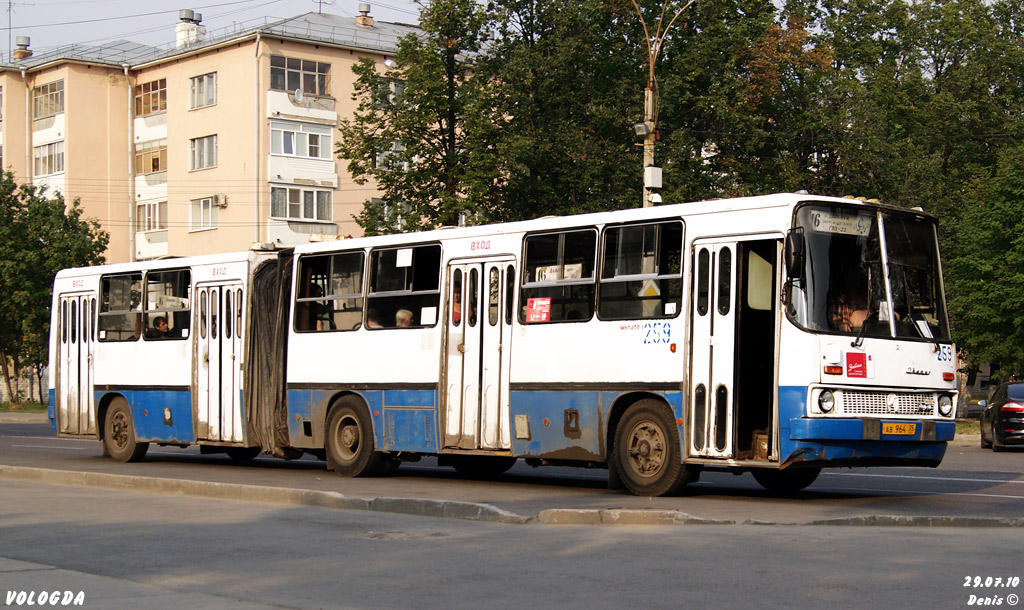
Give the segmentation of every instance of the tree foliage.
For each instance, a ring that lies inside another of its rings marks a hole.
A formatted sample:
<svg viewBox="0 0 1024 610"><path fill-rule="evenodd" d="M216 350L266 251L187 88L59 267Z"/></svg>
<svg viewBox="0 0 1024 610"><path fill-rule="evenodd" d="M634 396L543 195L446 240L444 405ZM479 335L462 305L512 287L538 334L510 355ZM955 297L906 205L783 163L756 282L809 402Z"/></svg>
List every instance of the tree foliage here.
<svg viewBox="0 0 1024 610"><path fill-rule="evenodd" d="M38 374L47 361L50 313L53 277L62 268L102 263L108 237L97 221L84 219L77 200L68 205L60 195L49 197L44 189L29 185L17 186L10 171L0 174L0 359L10 397L16 397L11 380L11 372L15 378L24 367L31 367Z"/></svg>
<svg viewBox="0 0 1024 610"><path fill-rule="evenodd" d="M670 30L655 67L659 97L655 162L664 169L664 202L804 189L815 194L868 196L938 214L955 337L976 360L1024 364L1024 344L1017 335L1024 282L984 291L979 277L998 282L1022 262L999 253L1016 245L1012 236L996 237L1020 217L1015 198L1021 155L1018 143L1024 117L1024 8L1017 0L722 0L692 4ZM632 2L610 0L493 0L485 7L469 0L436 0L423 9L423 33L403 41L397 68L384 71L366 61L357 66L359 112L345 127L339 151L358 180L374 179L384 192L381 202L368 202L358 221L371 233L466 222L497 221L640 205L642 158L631 126L642 118L648 44ZM637 0L645 21L651 25L685 4L678 0ZM379 104L393 81L406 84L392 105ZM395 141L405 147L373 163ZM985 243L1000 243L1000 249L988 252ZM999 346L998 336L1018 338Z"/></svg>

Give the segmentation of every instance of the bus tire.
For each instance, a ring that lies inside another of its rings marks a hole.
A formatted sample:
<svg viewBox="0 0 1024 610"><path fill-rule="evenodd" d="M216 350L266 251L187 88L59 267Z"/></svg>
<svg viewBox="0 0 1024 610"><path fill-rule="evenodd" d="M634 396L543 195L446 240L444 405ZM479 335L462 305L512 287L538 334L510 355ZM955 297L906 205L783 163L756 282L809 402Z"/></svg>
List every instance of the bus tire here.
<svg viewBox="0 0 1024 610"><path fill-rule="evenodd" d="M383 473L385 462L385 455L375 451L372 424L365 405L356 397L343 397L332 409L328 417L325 436L327 466L340 476L350 477L375 476Z"/></svg>
<svg viewBox="0 0 1024 610"><path fill-rule="evenodd" d="M111 403L104 418L104 430L103 445L105 453L114 460L122 463L139 461L145 456L148 450L149 444L137 442L130 408L126 400L122 397L115 397Z"/></svg>
<svg viewBox="0 0 1024 610"><path fill-rule="evenodd" d="M800 468L798 469L779 470L769 469L756 469L751 471L756 481L767 490L780 493L792 493L802 490L814 482L821 472L821 468Z"/></svg>
<svg viewBox="0 0 1024 610"><path fill-rule="evenodd" d="M246 464L250 463L261 454L261 447L229 447L224 451L232 461L239 464Z"/></svg>
<svg viewBox="0 0 1024 610"><path fill-rule="evenodd" d="M515 465L517 458L506 456L453 456L451 463L452 467L460 474L471 478L490 479L499 477Z"/></svg>
<svg viewBox="0 0 1024 610"><path fill-rule="evenodd" d="M681 461L681 450L674 419L667 405L655 399L645 399L637 402L628 409L616 428L614 440L614 450L615 470L626 489L637 496L662 496L677 493L689 480L688 471Z"/></svg>

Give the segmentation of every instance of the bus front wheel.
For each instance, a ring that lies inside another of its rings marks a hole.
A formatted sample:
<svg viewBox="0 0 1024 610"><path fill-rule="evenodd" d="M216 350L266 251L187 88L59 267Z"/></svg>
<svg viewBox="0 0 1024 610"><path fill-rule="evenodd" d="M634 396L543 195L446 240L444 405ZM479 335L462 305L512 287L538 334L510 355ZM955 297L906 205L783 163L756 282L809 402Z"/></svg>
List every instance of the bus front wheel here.
<svg viewBox="0 0 1024 610"><path fill-rule="evenodd" d="M106 454L116 461L121 462L133 462L141 460L148 450L149 443L137 443L130 409L126 400L120 396L112 401L104 419L104 434L103 443Z"/></svg>
<svg viewBox="0 0 1024 610"><path fill-rule="evenodd" d="M675 429L675 422L667 405L652 399L644 399L631 406L619 423L615 433L613 455L616 471L625 487L632 493L639 496L660 496L674 494L689 481L689 472L682 463L679 437Z"/></svg>
<svg viewBox="0 0 1024 610"><path fill-rule="evenodd" d="M328 417L325 435L327 466L339 475L348 477L371 476L382 474L385 464L384 455L375 451L372 424L365 406L357 399L347 397L342 399L331 411Z"/></svg>
<svg viewBox="0 0 1024 610"><path fill-rule="evenodd" d="M755 479L761 486L770 491L782 493L791 493L799 491L813 483L821 472L821 468L803 468L799 469L782 470L764 469L757 469L751 471Z"/></svg>

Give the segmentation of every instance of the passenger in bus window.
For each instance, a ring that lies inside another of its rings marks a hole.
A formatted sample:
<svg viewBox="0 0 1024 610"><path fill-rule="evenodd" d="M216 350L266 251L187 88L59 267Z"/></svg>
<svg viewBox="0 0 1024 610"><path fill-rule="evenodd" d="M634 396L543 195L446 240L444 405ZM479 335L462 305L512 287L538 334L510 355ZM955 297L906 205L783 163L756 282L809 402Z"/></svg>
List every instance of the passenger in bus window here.
<svg viewBox="0 0 1024 610"><path fill-rule="evenodd" d="M408 327L412 325L413 315L411 311L406 309L401 309L396 312L396 326L401 327Z"/></svg>
<svg viewBox="0 0 1024 610"><path fill-rule="evenodd" d="M376 329L377 328L382 328L382 326L379 322L379 316L376 309L370 308L367 313L367 327Z"/></svg>
<svg viewBox="0 0 1024 610"><path fill-rule="evenodd" d="M158 339L171 338L172 336L167 320L164 316L158 316L154 319L152 328L147 329L146 334L146 339Z"/></svg>

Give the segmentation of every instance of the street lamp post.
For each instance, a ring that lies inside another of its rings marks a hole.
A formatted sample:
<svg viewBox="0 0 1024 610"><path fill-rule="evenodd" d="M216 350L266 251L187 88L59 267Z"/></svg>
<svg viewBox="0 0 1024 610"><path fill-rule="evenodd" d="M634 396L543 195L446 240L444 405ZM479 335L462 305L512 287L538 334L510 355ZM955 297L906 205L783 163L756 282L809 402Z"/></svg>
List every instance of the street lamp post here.
<svg viewBox="0 0 1024 610"><path fill-rule="evenodd" d="M695 0L689 0L665 25L665 19L669 0L664 0L657 28L652 36L644 19L643 14L636 0L631 0L640 18L648 48L648 79L644 94L644 121L633 126L636 134L643 137L643 173L644 183L642 207L651 207L661 199L653 191L662 187L661 168L655 166L654 154L658 108L658 96L655 66L667 33L676 20Z"/></svg>

